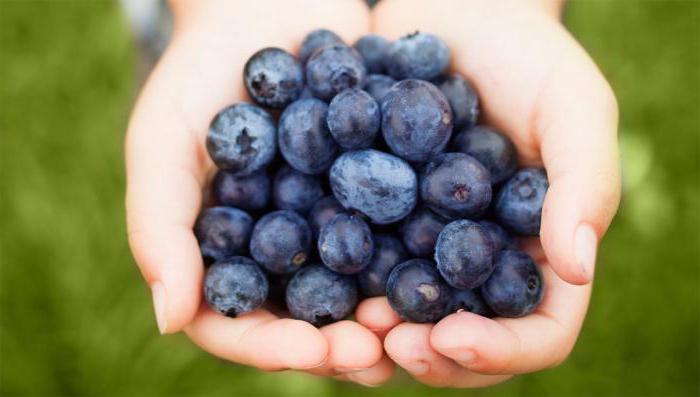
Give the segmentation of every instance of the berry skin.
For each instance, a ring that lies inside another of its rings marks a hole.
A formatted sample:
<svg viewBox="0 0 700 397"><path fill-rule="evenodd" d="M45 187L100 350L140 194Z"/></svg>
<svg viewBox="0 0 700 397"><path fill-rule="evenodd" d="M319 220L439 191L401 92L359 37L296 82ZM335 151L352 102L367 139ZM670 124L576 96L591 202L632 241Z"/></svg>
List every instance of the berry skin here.
<svg viewBox="0 0 700 397"><path fill-rule="evenodd" d="M455 136L452 143L453 150L467 154L477 159L489 171L491 178L491 183L494 185L500 184L512 176L517 171L517 152L515 147L511 140L502 134L489 127L483 126L477 126L468 130L463 131Z"/></svg>
<svg viewBox="0 0 700 397"><path fill-rule="evenodd" d="M373 34L367 34L356 41L353 46L360 54L364 60L368 73L381 73L384 68L384 57L389 44L389 42L381 36Z"/></svg>
<svg viewBox="0 0 700 397"><path fill-rule="evenodd" d="M359 272L369 264L374 253L374 240L370 228L360 217L344 213L340 213L323 226L320 232L318 240L318 250L322 261L327 267L336 272L344 274L354 274Z"/></svg>
<svg viewBox="0 0 700 397"><path fill-rule="evenodd" d="M268 294L268 282L265 275L255 262L248 258L240 256L235 256L217 262L209 267L204 278L204 296L209 306L214 310L229 317L234 317L255 310L263 304Z"/></svg>
<svg viewBox="0 0 700 397"><path fill-rule="evenodd" d="M363 89L371 95L380 105L384 97L389 90L397 81L391 77L386 75L380 74L370 74L366 79L364 84Z"/></svg>
<svg viewBox="0 0 700 397"><path fill-rule="evenodd" d="M253 218L245 212L239 209L231 207L211 207L202 211L195 224L194 231L200 246L200 250L206 262L212 262L224 259L231 256L246 254L254 222Z"/></svg>
<svg viewBox="0 0 700 397"><path fill-rule="evenodd" d="M265 48L255 53L246 63L244 69L244 83L251 98L260 106L276 108L282 108L294 101L300 96L304 86L304 73L301 63L293 56L280 48Z"/></svg>
<svg viewBox="0 0 700 397"><path fill-rule="evenodd" d="M306 321L318 327L344 319L354 311L358 301L357 287L354 279L350 276L339 274L319 264L311 264L298 271L289 282L286 292L286 301L287 307L293 318Z"/></svg>
<svg viewBox="0 0 700 397"><path fill-rule="evenodd" d="M452 288L451 290L450 313L454 313L460 311L466 311L485 317L492 317L493 315L492 311L484 301L479 292L478 289L458 289Z"/></svg>
<svg viewBox="0 0 700 397"><path fill-rule="evenodd" d="M286 108L280 118L279 125L278 142L282 155L289 165L299 171L308 174L319 174L328 170L336 156L338 148L328 129L326 119L328 111L328 104L318 99L302 99L293 103Z"/></svg>
<svg viewBox="0 0 700 397"><path fill-rule="evenodd" d="M434 155L443 151L451 136L453 124L453 118L449 103L442 92L429 82L418 80L404 80L392 86L381 102L382 130L385 141L394 153L408 161L417 162L424 162Z"/></svg>
<svg viewBox="0 0 700 397"><path fill-rule="evenodd" d="M307 87L309 86L305 86L300 95L298 99L298 100L305 99L315 98L313 94L309 88Z"/></svg>
<svg viewBox="0 0 700 397"><path fill-rule="evenodd" d="M357 211L368 217L373 223L380 224L392 223L400 220L409 214L415 206L417 199L417 178L412 168L404 161L392 155L371 149L347 152L337 159L331 168L330 175L330 182L333 193L343 207L352 211Z"/></svg>
<svg viewBox="0 0 700 397"><path fill-rule="evenodd" d="M505 183L496 196L494 211L499 223L517 234L527 236L539 236L543 202L549 184L544 170L536 168L525 168L518 171Z"/></svg>
<svg viewBox="0 0 700 397"><path fill-rule="evenodd" d="M435 259L437 263L437 268L448 284L454 288L465 289L477 287L484 283L491 274L494 268L493 255L493 244L487 231L477 223L467 220L458 220L448 224L440 233L435 248Z"/></svg>
<svg viewBox="0 0 700 397"><path fill-rule="evenodd" d="M374 235L374 254L369 264L356 277L360 290L366 297L381 296L386 295L386 283L390 273L395 266L407 260L408 255L401 242L394 237L384 234Z"/></svg>
<svg viewBox="0 0 700 397"><path fill-rule="evenodd" d="M359 89L350 89L341 92L332 99L329 106L327 119L329 131L335 140L342 148L350 150L366 148L370 146L374 140L380 127L381 120L379 106L375 100L366 92Z"/></svg>
<svg viewBox="0 0 700 397"><path fill-rule="evenodd" d="M490 221L482 220L477 222L487 231L491 238L493 244L494 252L497 252L506 249L513 250L518 248L517 243L515 239L511 234L498 224Z"/></svg>
<svg viewBox="0 0 700 397"><path fill-rule="evenodd" d="M470 128L476 123L480 112L479 107L479 100L477 94L468 81L458 74L453 74L438 79L435 83L447 98L453 112L455 128L459 129Z"/></svg>
<svg viewBox="0 0 700 397"><path fill-rule="evenodd" d="M270 201L271 193L271 186L270 179L265 171L259 171L247 176L236 176L230 173L223 171L219 171L215 176L213 182L213 193L218 203L222 205L236 207L248 211L259 211L266 207Z"/></svg>
<svg viewBox="0 0 700 397"><path fill-rule="evenodd" d="M325 196L314 203L310 211L307 219L313 233L314 239L318 239L321 228L338 214L346 211L333 196Z"/></svg>
<svg viewBox="0 0 700 397"><path fill-rule="evenodd" d="M290 274L295 272L305 263L309 256L311 244L311 231L305 220L295 212L286 210L281 210L268 213L258 220L253 230L250 242L250 252L252 256L264 269L273 274Z"/></svg>
<svg viewBox="0 0 700 397"><path fill-rule="evenodd" d="M314 52L319 49L328 46L338 44L344 44L342 39L335 33L326 29L316 29L306 35L301 44L299 52L299 58L304 65Z"/></svg>
<svg viewBox="0 0 700 397"><path fill-rule="evenodd" d="M468 218L472 219L480 216L488 209L492 196L492 190L489 172L474 158L462 153L444 153L434 157L426 165L421 173L419 186L420 196L424 203L437 213L449 219Z"/></svg>
<svg viewBox="0 0 700 397"><path fill-rule="evenodd" d="M431 80L441 75L446 69L449 63L450 53L446 44L439 38L431 34L416 32L415 33L407 35L390 44L386 52L384 65L389 75L398 80L411 79Z"/></svg>
<svg viewBox="0 0 700 397"><path fill-rule="evenodd" d="M439 234L448 222L448 221L426 208L419 208L407 217L404 221L400 231L401 237L404 244L407 249L413 256L429 258L433 256L436 242Z"/></svg>
<svg viewBox="0 0 700 397"><path fill-rule="evenodd" d="M332 45L318 50L310 57L306 65L306 80L308 86L316 97L326 100L330 100L333 96L346 89L358 87L362 87L366 76L366 70L363 59L357 51L352 48L345 45Z"/></svg>
<svg viewBox="0 0 700 397"><path fill-rule="evenodd" d="M539 270L530 256L521 251L511 250L503 250L495 256L495 268L491 276L480 289L483 298L490 308L499 316L512 318L525 316L535 310L541 301L544 293L542 278Z"/></svg>
<svg viewBox="0 0 700 397"><path fill-rule="evenodd" d="M450 298L450 288L441 278L432 261L421 259L413 259L397 265L391 272L387 282L386 292L389 303L402 319L416 323L427 323L436 322L444 316L449 308Z"/></svg>
<svg viewBox="0 0 700 397"><path fill-rule="evenodd" d="M306 215L314 203L324 195L321 179L319 177L302 173L287 166L283 166L275 176L273 184L273 196L275 205L278 209L287 210L292 210L302 215Z"/></svg>
<svg viewBox="0 0 700 397"><path fill-rule="evenodd" d="M218 168L232 173L237 176L249 175L263 168L273 160L276 150L276 129L274 119L264 110L254 105L243 103L238 103L225 108L218 113L211 122L206 140L206 146L210 156Z"/></svg>

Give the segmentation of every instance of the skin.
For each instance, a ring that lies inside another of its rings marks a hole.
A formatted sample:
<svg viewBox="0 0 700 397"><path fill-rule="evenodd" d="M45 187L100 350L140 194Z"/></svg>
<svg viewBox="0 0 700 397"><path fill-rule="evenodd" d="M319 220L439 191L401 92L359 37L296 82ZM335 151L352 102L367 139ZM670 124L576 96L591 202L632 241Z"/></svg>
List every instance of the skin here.
<svg viewBox="0 0 700 397"><path fill-rule="evenodd" d="M617 106L614 94L596 66L558 21L561 1L481 0L383 0L371 14L362 1L350 0L331 2L320 0L275 1L172 0L176 28L171 42L140 94L127 131L126 156L128 182L126 199L129 242L138 266L152 290L160 333L185 332L195 344L220 358L270 371L294 369L375 386L390 378L396 362L416 379L431 386L482 387L504 381L514 375L552 367L562 362L573 348L588 307L597 244L608 228L619 204L620 182L616 137ZM349 44L371 30L391 40L417 28L443 37L452 51L452 70L467 75L482 99L486 122L505 132L516 143L523 165L545 166L551 183L544 205L541 239L526 239L524 246L540 265L546 287L544 301L534 314L521 319L488 319L468 313L454 313L435 325L402 323L383 297L366 299L356 309L356 321L343 321L317 329L302 321L283 318L263 309L232 319L216 314L201 303L201 288L204 269L192 228L203 201L203 192L215 171L203 145L210 119L224 106L247 99L241 75L244 63L258 49L273 45L295 53L305 33L321 26L334 30Z"/></svg>
<svg viewBox="0 0 700 397"><path fill-rule="evenodd" d="M519 319L489 319L464 312L452 314L434 325L389 322L390 308L383 297L364 302L355 314L359 322L386 335L384 345L387 355L419 381L434 386L481 387L502 382L515 375L552 367L562 363L572 350L584 319L590 297L597 243L607 230L619 204L620 182L616 136L618 113L614 94L595 64L559 22L560 2L506 0L498 2L484 1L441 0L428 2L416 0L385 0L372 12L375 31L391 40L417 28L435 34L444 39L452 50L452 69L468 77L481 97L486 123L504 131L516 143L522 165L545 166L551 185L545 199L540 239L526 239L524 246L540 265L546 288L543 302L533 314Z"/></svg>

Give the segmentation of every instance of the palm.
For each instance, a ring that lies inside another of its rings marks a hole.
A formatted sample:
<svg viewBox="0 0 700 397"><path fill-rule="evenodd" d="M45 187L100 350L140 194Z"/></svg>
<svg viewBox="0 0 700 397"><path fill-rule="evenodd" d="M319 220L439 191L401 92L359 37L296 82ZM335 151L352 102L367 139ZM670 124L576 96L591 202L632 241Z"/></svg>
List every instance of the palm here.
<svg viewBox="0 0 700 397"><path fill-rule="evenodd" d="M608 87L589 58L555 19L535 9L514 10L523 3L514 2L512 7L486 6L488 14L471 14L458 2L444 2L411 13L411 3L388 1L378 7L374 15L379 33L394 39L417 28L443 37L453 51L453 69L472 82L482 100L483 122L497 127L515 142L522 165L545 166L551 185L545 200L541 238L523 240L523 246L539 263L546 287L544 300L534 314L518 319L488 319L468 313L454 313L435 325L399 323L383 297L367 301L358 309L358 320L370 328L386 331L385 350L391 358L418 379L432 385L476 387L500 382L515 374L537 370L561 363L572 349L587 309L591 288L587 283L592 277L592 263L582 264L578 238L583 222L587 225L584 237L595 241L603 233L616 209L618 197L615 138L615 106ZM576 125L585 120L588 125ZM594 258L583 258L593 263Z"/></svg>
<svg viewBox="0 0 700 397"><path fill-rule="evenodd" d="M194 19L183 21L184 28L176 29L174 39L151 76L140 97L129 128L127 143L129 239L136 259L153 291L161 332L174 332L183 328L193 341L209 352L232 361L268 370L301 369L320 375L345 377L364 383L378 383L391 375L392 365L383 355L381 343L373 333L355 322L344 321L318 329L302 321L281 318L264 309L233 319L217 315L201 302L201 283L204 269L192 228L203 201L205 188L216 169L206 153L204 142L209 122L219 109L232 103L249 100L245 94L241 77L244 63L252 53L265 46L277 46L295 52L294 45L309 31L319 26L329 26L350 42L366 32L367 11L353 3L346 4L347 12L338 14L337 6L315 7L313 15L291 16L305 10L289 10L285 18L270 18L269 9L281 6L276 2L265 8L262 0L254 4L209 1ZM269 26L245 26L239 22L242 13L252 20ZM223 13L221 7L233 7Z"/></svg>

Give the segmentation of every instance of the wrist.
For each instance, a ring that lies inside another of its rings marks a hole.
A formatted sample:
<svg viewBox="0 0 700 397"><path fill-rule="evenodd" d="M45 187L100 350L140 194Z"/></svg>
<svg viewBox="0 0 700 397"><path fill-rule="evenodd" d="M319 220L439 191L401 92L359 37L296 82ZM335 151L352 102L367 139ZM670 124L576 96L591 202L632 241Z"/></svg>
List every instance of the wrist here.
<svg viewBox="0 0 700 397"><path fill-rule="evenodd" d="M305 34L314 29L321 28L331 29L343 38L347 43L351 43L363 33L369 30L369 10L364 1L360 0L288 0L284 1L274 0L168 0L174 17L174 39L178 36L197 36L201 43L215 44L220 42L230 46L260 48L266 46L275 46L294 51Z"/></svg>

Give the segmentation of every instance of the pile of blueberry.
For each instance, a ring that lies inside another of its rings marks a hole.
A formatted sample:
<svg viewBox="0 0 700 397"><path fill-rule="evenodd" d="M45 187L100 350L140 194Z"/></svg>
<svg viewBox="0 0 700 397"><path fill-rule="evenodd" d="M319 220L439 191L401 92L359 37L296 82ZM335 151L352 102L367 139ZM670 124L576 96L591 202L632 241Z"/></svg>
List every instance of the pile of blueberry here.
<svg viewBox="0 0 700 397"><path fill-rule="evenodd" d="M478 124L479 100L471 85L460 75L446 74L450 53L445 43L434 35L416 32L391 43L376 35L363 36L352 48L331 31L320 29L305 36L298 58L278 48L263 48L246 62L243 79L254 104L238 103L222 109L211 122L205 146L219 170L211 187L218 206L203 210L194 228L208 269L204 282L205 299L215 311L234 317L275 301L283 305L292 317L320 326L350 316L361 297L384 296L403 319L413 322L434 322L455 311L466 310L484 316L521 317L533 311L543 297L543 278L531 257L518 249L513 235L538 236L543 200L549 183L543 169L517 168L517 153L512 141L492 128ZM278 118L263 108L282 110Z"/></svg>

